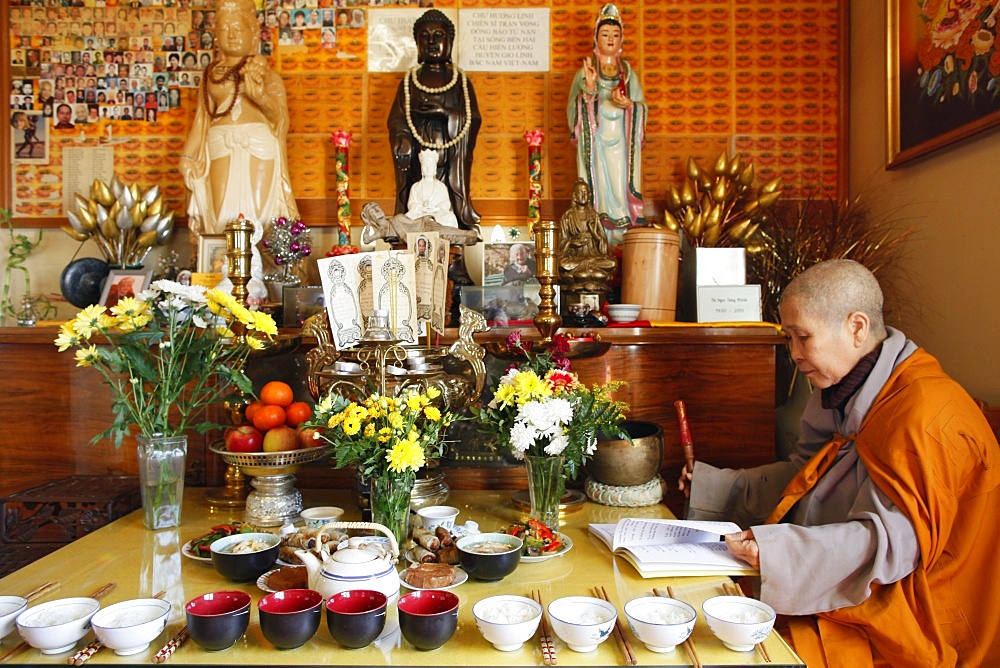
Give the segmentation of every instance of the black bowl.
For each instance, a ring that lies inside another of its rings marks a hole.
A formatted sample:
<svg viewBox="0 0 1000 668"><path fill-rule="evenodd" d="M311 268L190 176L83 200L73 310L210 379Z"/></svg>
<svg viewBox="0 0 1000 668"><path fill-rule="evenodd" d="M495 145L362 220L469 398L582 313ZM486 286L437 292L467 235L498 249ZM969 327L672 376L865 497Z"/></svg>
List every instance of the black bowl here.
<svg viewBox="0 0 1000 668"><path fill-rule="evenodd" d="M236 534L218 539L210 545L213 565L218 572L226 578L235 582L252 582L273 567L277 560L280 542L280 538L274 534L265 533ZM251 539L266 543L268 548L254 552L234 553L229 551L240 542Z"/></svg>
<svg viewBox="0 0 1000 668"><path fill-rule="evenodd" d="M484 581L498 581L515 571L519 563L524 542L518 537L502 533L485 533L468 535L459 539L456 544L459 554L459 558L462 568L473 578ZM508 545L509 549L502 552L482 553L474 551L476 546L484 543L502 543Z"/></svg>
<svg viewBox="0 0 1000 668"><path fill-rule="evenodd" d="M409 593L401 597L397 604L400 627L403 637L419 650L433 650L445 644L454 634L457 628L459 605L459 597L448 590L422 590Z"/></svg>
<svg viewBox="0 0 1000 668"><path fill-rule="evenodd" d="M319 627L322 611L323 597L319 592L307 589L289 589L270 594L261 599L258 603L259 618L261 630L265 638L279 649L291 649L301 646L315 634Z"/></svg>
<svg viewBox="0 0 1000 668"><path fill-rule="evenodd" d="M186 613L188 632L192 640L205 650L216 651L225 649L233 645L246 631L249 625L251 598L249 594L239 591L219 591L197 597L186 604Z"/></svg>
<svg viewBox="0 0 1000 668"><path fill-rule="evenodd" d="M382 633L386 623L388 599L384 593L372 590L349 590L335 594L328 599L326 606L327 612L326 617L327 625L332 637L345 648L354 649L366 647Z"/></svg>

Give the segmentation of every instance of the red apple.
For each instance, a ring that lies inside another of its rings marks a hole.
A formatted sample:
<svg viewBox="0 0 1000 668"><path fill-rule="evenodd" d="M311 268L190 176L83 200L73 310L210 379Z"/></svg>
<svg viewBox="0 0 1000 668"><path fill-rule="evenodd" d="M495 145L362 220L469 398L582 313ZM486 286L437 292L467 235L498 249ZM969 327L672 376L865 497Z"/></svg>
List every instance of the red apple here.
<svg viewBox="0 0 1000 668"><path fill-rule="evenodd" d="M264 434L263 441L263 452L275 452L295 450L299 449L300 445L295 430L287 425L280 425L267 430Z"/></svg>
<svg viewBox="0 0 1000 668"><path fill-rule="evenodd" d="M262 452L264 441L264 434L258 429L252 425L245 424L233 427L227 430L225 434L225 441L226 449L231 452Z"/></svg>
<svg viewBox="0 0 1000 668"><path fill-rule="evenodd" d="M315 427L310 427L300 426L297 430L297 437L302 448L322 447L326 445L325 441L317 437L313 436L319 432L319 429Z"/></svg>

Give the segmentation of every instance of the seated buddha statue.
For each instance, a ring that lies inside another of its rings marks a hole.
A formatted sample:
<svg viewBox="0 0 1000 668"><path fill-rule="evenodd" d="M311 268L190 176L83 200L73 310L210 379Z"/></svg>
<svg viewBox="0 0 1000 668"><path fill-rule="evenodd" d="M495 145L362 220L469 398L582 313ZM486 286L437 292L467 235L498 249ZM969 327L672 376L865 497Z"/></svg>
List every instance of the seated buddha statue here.
<svg viewBox="0 0 1000 668"><path fill-rule="evenodd" d="M616 260L608 254L608 241L596 210L590 204L590 192L588 184L582 179L576 182L573 189L573 204L560 219L559 249L560 285L569 292L606 294L610 289L610 281L616 267Z"/></svg>

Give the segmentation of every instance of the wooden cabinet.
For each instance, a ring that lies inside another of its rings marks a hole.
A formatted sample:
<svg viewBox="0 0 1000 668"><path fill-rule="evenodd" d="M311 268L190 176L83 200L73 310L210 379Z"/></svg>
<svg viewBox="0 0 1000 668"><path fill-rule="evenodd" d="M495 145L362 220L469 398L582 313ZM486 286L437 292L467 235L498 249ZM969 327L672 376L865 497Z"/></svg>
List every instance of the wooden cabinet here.
<svg viewBox="0 0 1000 668"><path fill-rule="evenodd" d="M763 326L719 327L683 324L660 328L610 328L601 332L602 339L614 343L605 356L576 360L573 367L587 384L625 379L629 384L617 396L632 405L630 418L660 423L665 442L663 476L673 488L682 463L673 402L682 398L687 406L698 458L717 465L739 467L773 461L775 454L774 402L776 349L785 342L775 328ZM127 443L117 450L107 441L91 446L90 439L109 425L111 394L96 370L77 368L72 352L59 353L53 343L56 327L0 328L0 364L7 381L0 408L5 447L0 450L0 496L72 475L136 475L135 445ZM455 489L483 489L514 488L525 485L522 469L509 467L447 467L447 480ZM214 436L189 435L188 484L221 486L224 466L206 445ZM300 488L349 486L353 479L345 472L331 471L326 461L302 469L297 475ZM476 337L477 341L502 341L510 330L496 330ZM304 372L295 359L301 352L278 364L293 374ZM683 504L679 494L671 491L667 503L676 513Z"/></svg>

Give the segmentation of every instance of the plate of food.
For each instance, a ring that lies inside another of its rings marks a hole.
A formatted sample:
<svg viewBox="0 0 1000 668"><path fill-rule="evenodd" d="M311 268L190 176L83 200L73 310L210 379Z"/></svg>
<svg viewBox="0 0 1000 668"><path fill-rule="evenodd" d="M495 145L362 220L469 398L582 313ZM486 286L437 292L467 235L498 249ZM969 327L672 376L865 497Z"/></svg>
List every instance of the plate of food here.
<svg viewBox="0 0 1000 668"><path fill-rule="evenodd" d="M220 524L211 527L208 532L185 543L182 547L182 555L197 561L211 562L211 544L221 538L239 533L254 533L259 531L254 525L240 521Z"/></svg>
<svg viewBox="0 0 1000 668"><path fill-rule="evenodd" d="M533 563L546 561L555 557L563 556L573 548L573 542L567 535L560 533L555 534L559 544L556 548L544 550L537 554L523 553L520 561L523 563Z"/></svg>
<svg viewBox="0 0 1000 668"><path fill-rule="evenodd" d="M566 554L573 546L572 540L564 534L556 533L537 520L530 519L510 525L505 533L521 538L523 542L523 548L521 562L532 563L546 561L552 558Z"/></svg>
<svg viewBox="0 0 1000 668"><path fill-rule="evenodd" d="M195 540L190 540L182 546L182 553L184 556L196 561L211 563L211 556L202 556L196 552L194 546ZM210 555L210 552L206 553Z"/></svg>
<svg viewBox="0 0 1000 668"><path fill-rule="evenodd" d="M444 590L451 589L465 583L468 579L468 574L462 569L450 564L432 563L416 563L400 572L400 581L402 585L412 590Z"/></svg>
<svg viewBox="0 0 1000 668"><path fill-rule="evenodd" d="M414 546L403 555L411 564L428 563L438 563L455 565L459 563L458 550L455 544L457 538L448 530L442 527L437 527L433 532L420 527L415 527L413 533Z"/></svg>
<svg viewBox="0 0 1000 668"><path fill-rule="evenodd" d="M308 573L305 566L284 566L267 571L257 579L257 585L260 589L268 593L272 593L289 589L308 589Z"/></svg>

